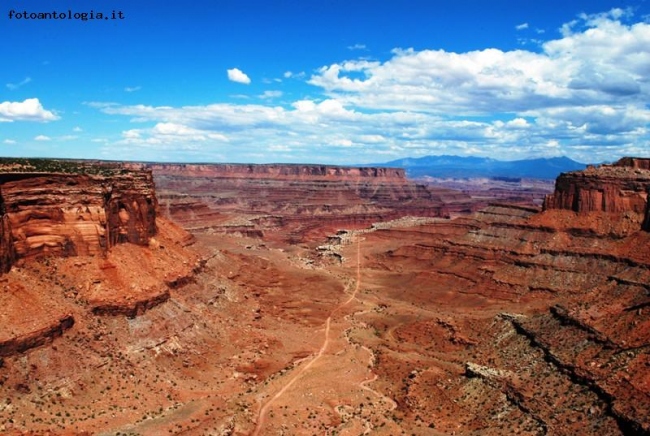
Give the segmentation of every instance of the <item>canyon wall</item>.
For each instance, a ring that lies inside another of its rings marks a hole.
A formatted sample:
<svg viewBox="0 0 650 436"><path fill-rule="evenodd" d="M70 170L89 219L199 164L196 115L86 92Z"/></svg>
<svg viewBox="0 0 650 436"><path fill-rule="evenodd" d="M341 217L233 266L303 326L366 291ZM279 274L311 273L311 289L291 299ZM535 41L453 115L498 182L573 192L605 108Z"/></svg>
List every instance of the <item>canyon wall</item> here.
<svg viewBox="0 0 650 436"><path fill-rule="evenodd" d="M387 168L361 168L314 165L273 164L267 165L210 164L147 164L154 174L162 211L185 227L197 231L215 231L261 237L268 234L279 234L276 230L281 229L284 242L320 239L339 228L363 228L375 222L409 216L447 217L456 213L472 211L475 204L467 194L448 189L417 184L406 179L403 169Z"/></svg>
<svg viewBox="0 0 650 436"><path fill-rule="evenodd" d="M547 196L544 203L544 210L557 209L563 209L581 213L596 212L621 213L632 213L645 215L645 223L649 219L647 215L648 205L648 188L650 184L650 159L638 158L624 158L611 165L604 165L597 167L590 167L583 171L564 173L559 176L556 182L555 192Z"/></svg>
<svg viewBox="0 0 650 436"><path fill-rule="evenodd" d="M264 178L297 180L304 179L329 179L346 180L367 179L403 182L407 179L404 170L399 168L367 167L348 167L325 165L293 164L161 164L147 164L147 166L157 175L174 176L174 175L202 177L249 178Z"/></svg>
<svg viewBox="0 0 650 436"><path fill-rule="evenodd" d="M87 174L85 164L67 163L61 168L70 172L40 172L38 167L26 165L19 167L5 164L0 166L0 200L2 225L0 229L0 271L7 272L16 260L47 254L59 256L91 255L102 254L110 247L123 242L145 245L156 232L155 223L157 204L151 171L143 168L126 169L117 164L93 164L102 170Z"/></svg>
<svg viewBox="0 0 650 436"><path fill-rule="evenodd" d="M367 268L364 274L383 287L376 291L385 307L381 313L365 312L357 317L373 329L378 337L361 342L378 354L376 370L386 393L390 393L407 421L428 415L441 433L449 434L461 427L464 434L635 434L650 435L650 383L648 377L650 338L649 283L650 273L650 234L638 230L616 239L598 230L594 217L567 210L548 210L541 213L505 205L493 205L470 217L410 228L389 228L363 235ZM411 314L396 309L402 303L427 309ZM464 359L466 367L462 376L453 366ZM403 356L413 353L426 364L414 363Z"/></svg>

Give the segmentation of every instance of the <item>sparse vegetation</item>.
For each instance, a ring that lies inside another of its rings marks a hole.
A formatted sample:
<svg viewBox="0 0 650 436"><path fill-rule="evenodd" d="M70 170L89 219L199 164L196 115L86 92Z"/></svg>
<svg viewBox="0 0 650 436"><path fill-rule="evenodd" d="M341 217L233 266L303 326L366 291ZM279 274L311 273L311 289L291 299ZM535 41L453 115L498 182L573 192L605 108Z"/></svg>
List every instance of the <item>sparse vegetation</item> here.
<svg viewBox="0 0 650 436"><path fill-rule="evenodd" d="M0 173L45 173L84 174L109 177L114 175L127 173L131 171L126 169L122 163L116 162L73 160L61 159L29 158L14 158L0 157Z"/></svg>

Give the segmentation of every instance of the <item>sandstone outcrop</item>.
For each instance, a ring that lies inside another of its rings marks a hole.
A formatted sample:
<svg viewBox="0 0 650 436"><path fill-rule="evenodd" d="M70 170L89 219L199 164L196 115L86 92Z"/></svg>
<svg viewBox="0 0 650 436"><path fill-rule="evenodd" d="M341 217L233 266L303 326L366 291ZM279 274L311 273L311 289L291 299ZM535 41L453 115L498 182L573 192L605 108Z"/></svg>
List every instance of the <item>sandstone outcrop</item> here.
<svg viewBox="0 0 650 436"><path fill-rule="evenodd" d="M117 164L81 163L64 161L60 167L39 168L40 160L30 160L19 168L4 161L0 169L0 198L2 226L0 230L0 259L2 272L6 272L16 260L46 255L67 256L105 254L108 248L124 242L145 245L156 232L155 224L157 203L151 171L141 168L127 169ZM100 169L94 173L86 172L91 168ZM43 172L47 170L59 170L55 173Z"/></svg>
<svg viewBox="0 0 650 436"><path fill-rule="evenodd" d="M601 435L650 434L650 233L640 230L647 203L637 212L623 209L638 204L613 190L603 198L579 203L594 210L549 207L541 213L536 207L498 203L452 220L437 218L386 219L399 204L414 211L426 204L412 184L397 181L372 183L304 173L301 180L247 177L185 175L179 173L153 176L164 182L166 196L161 208L197 231L193 238L168 221L158 218L158 233L147 245L113 245L105 256L39 258L19 265L0 277L0 307L12 307L0 313L0 387L0 433L42 433L243 434L315 434L330 433L500 435L504 434ZM637 188L611 173L644 175L643 163L603 170L600 181L593 169L573 176L574 194L611 183ZM381 223L360 230L340 231L327 240L304 241L336 223L338 213L356 227L373 214ZM16 354L16 338L41 331L37 344L46 344L67 326L55 327L70 314L75 324L51 344ZM223 233L227 227L260 239L244 239ZM321 254L332 254L339 260L323 263ZM282 238L298 240L300 244L281 244Z"/></svg>
<svg viewBox="0 0 650 436"><path fill-rule="evenodd" d="M448 189L428 186L407 180L403 169L387 168L362 168L315 165L272 164L264 165L211 164L148 164L154 175L162 212L188 228L198 231L215 231L246 236L259 237L282 230L284 241L317 240L340 228L362 228L374 222L409 216L442 217L473 210L474 203L468 195Z"/></svg>
<svg viewBox="0 0 650 436"><path fill-rule="evenodd" d="M435 414L440 430L451 431L457 426L487 434L499 434L499 422L491 420L495 414L517 423L517 428L523 432L558 434L650 434L650 385L647 374L650 339L650 316L648 296L650 279L650 235L640 229L647 229L649 173L646 159L623 159L615 164L559 176L555 193L547 197L544 212L536 213L534 209L495 204L469 217L407 229L389 228L365 236L376 252L369 262L391 288L401 276L409 292L392 297L426 306L428 301L467 310L466 315L454 315L464 322L474 345L458 351L436 339L428 357L441 358L434 350L447 349L446 362L466 357L464 378L438 364L418 369L418 376L406 381L397 375L390 387L393 392L405 392L401 408L411 417ZM360 319L377 329L392 332L382 346L393 336L400 340L387 348L396 353L412 351L425 344L424 313L408 323L397 313L394 320L366 315ZM481 321L474 311L475 307L488 314L496 301L515 314L501 314ZM388 375L402 359L382 349L382 365ZM448 400L432 400L429 394L441 388ZM379 245L390 240L390 250L380 251ZM398 329L390 326L399 319ZM489 400L501 396L504 401Z"/></svg>
<svg viewBox="0 0 650 436"><path fill-rule="evenodd" d="M638 169L650 170L650 158L623 157L616 162L612 164L612 166L619 167L624 167Z"/></svg>
<svg viewBox="0 0 650 436"><path fill-rule="evenodd" d="M571 210L578 213L601 212L618 214L623 213L630 213L643 215L647 213L648 205L648 189L650 185L650 159L640 158L624 158L611 165L592 166L583 171L564 173L558 177L554 193L546 197L544 204L544 210L557 209Z"/></svg>
<svg viewBox="0 0 650 436"><path fill-rule="evenodd" d="M337 180L371 179L375 181L383 181L388 182L392 181L403 182L406 178L404 169L377 167L349 167L325 165L295 164L161 164L156 163L146 165L157 175L192 177L204 177L249 178L294 180L309 179L322 180L326 179Z"/></svg>
<svg viewBox="0 0 650 436"><path fill-rule="evenodd" d="M23 335L17 335L0 341L0 356L9 356L20 353L35 347L41 346L63 335L64 331L70 329L74 324L74 319L72 315L64 315L59 319L53 320L52 323L37 330L33 330Z"/></svg>
<svg viewBox="0 0 650 436"><path fill-rule="evenodd" d="M385 392L401 392L394 397L407 420L430 415L442 432L451 432L460 425L464 433L499 434L500 420L507 419L510 431L557 434L650 434L650 387L647 376L650 318L648 295L650 275L650 235L638 230L615 238L597 231L576 231L578 225L589 226L572 210L551 210L539 214L530 209L499 204L491 206L469 218L408 228L386 228L363 235L374 254L366 261L373 268L373 282L383 284L376 292L389 307L397 307L400 300L422 308L409 317L396 310L358 317L381 333L381 340L363 343L380 353L377 371L392 382L384 382ZM436 312L454 313L455 323L471 345L460 346L448 335L434 329ZM418 359L430 363L418 366L401 355L418 352ZM454 368L454 363L465 358L465 368ZM405 377L416 368L418 377ZM497 308L514 314L493 313Z"/></svg>

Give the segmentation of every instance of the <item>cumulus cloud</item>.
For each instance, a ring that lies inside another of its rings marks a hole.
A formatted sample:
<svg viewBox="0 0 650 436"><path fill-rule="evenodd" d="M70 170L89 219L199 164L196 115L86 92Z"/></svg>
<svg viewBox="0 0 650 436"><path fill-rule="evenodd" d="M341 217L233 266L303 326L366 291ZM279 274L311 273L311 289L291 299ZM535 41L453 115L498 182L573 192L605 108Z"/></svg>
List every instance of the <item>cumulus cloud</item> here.
<svg viewBox="0 0 650 436"><path fill-rule="evenodd" d="M231 81L244 84L250 84L251 82L250 78L243 72L237 68L232 68L234 69L228 69L227 71L228 79Z"/></svg>
<svg viewBox="0 0 650 436"><path fill-rule="evenodd" d="M27 99L22 102L11 102L7 101L0 103L0 122L27 121L37 121L44 122L57 120L60 118L49 110L45 110L40 102L37 98L30 98L32 99Z"/></svg>
<svg viewBox="0 0 650 436"><path fill-rule="evenodd" d="M164 150L170 150L183 151L200 149L204 143L213 144L227 142L227 137L223 134L195 128L183 124L172 122L159 122L151 128L141 129L132 129L122 132L122 140L118 141L118 145L125 146L135 146L143 148L150 148Z"/></svg>
<svg viewBox="0 0 650 436"><path fill-rule="evenodd" d="M643 22L625 24L630 14L623 10L613 10L605 14L582 15L562 28L562 37L544 42L535 51L486 49L459 53L440 50L395 49L385 61L353 59L322 66L309 79L314 95L281 106L271 104L269 98L281 96L270 90L261 95L264 104L218 104L178 107L97 103L93 106L108 114L128 117L131 122L149 125L123 132L121 145L170 151L187 149L201 156L243 161L275 160L267 151L282 153L284 160L344 163L377 162L391 158L432 154L480 155L508 159L566 154L581 161L608 160L646 147L650 140L650 110L646 104L650 99L650 24ZM297 78L295 73L286 71L283 78Z"/></svg>
<svg viewBox="0 0 650 436"><path fill-rule="evenodd" d="M529 25L528 23L523 23L515 26L516 30L523 30L528 29Z"/></svg>
<svg viewBox="0 0 650 436"><path fill-rule="evenodd" d="M629 26L607 17L620 15L614 11L608 15L586 16L579 22L587 29L543 44L541 53L521 50L505 51L490 49L461 53L433 50L395 49L391 59L381 63L361 60L343 62L321 67L308 82L322 89L329 95L354 106L386 110L405 109L444 114L478 115L505 112L513 113L565 105L619 104L621 97L635 99L639 104L648 98L649 84L646 78L650 72L650 24L640 23Z"/></svg>
<svg viewBox="0 0 650 436"><path fill-rule="evenodd" d="M45 135L39 135L35 137L34 140L39 141L50 141L51 139L51 138Z"/></svg>
<svg viewBox="0 0 650 436"><path fill-rule="evenodd" d="M17 143L15 140L10 139L6 139L2 142L5 144L9 145L13 145Z"/></svg>
<svg viewBox="0 0 650 436"><path fill-rule="evenodd" d="M278 98L282 96L284 92L277 90L266 90L268 91L264 91L262 95L260 95L260 98L265 99L269 99Z"/></svg>
<svg viewBox="0 0 650 436"><path fill-rule="evenodd" d="M124 88L124 91L130 93L138 91L142 89L141 86L137 86L129 87L128 86Z"/></svg>

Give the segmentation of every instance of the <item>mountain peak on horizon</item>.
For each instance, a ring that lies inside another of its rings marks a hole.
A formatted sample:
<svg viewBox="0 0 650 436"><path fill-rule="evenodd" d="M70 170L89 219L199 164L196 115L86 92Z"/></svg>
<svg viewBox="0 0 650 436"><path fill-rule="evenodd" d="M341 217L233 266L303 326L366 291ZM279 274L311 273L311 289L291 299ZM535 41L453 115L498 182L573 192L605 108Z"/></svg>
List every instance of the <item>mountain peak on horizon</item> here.
<svg viewBox="0 0 650 436"><path fill-rule="evenodd" d="M503 177L535 178L542 179L555 179L560 173L584 169L588 165L576 161L566 156L558 156L547 158L536 158L508 161L503 161L487 157L444 155L431 155L415 158L409 157L372 165L373 166L393 166L405 169L408 177L417 177L464 178Z"/></svg>

